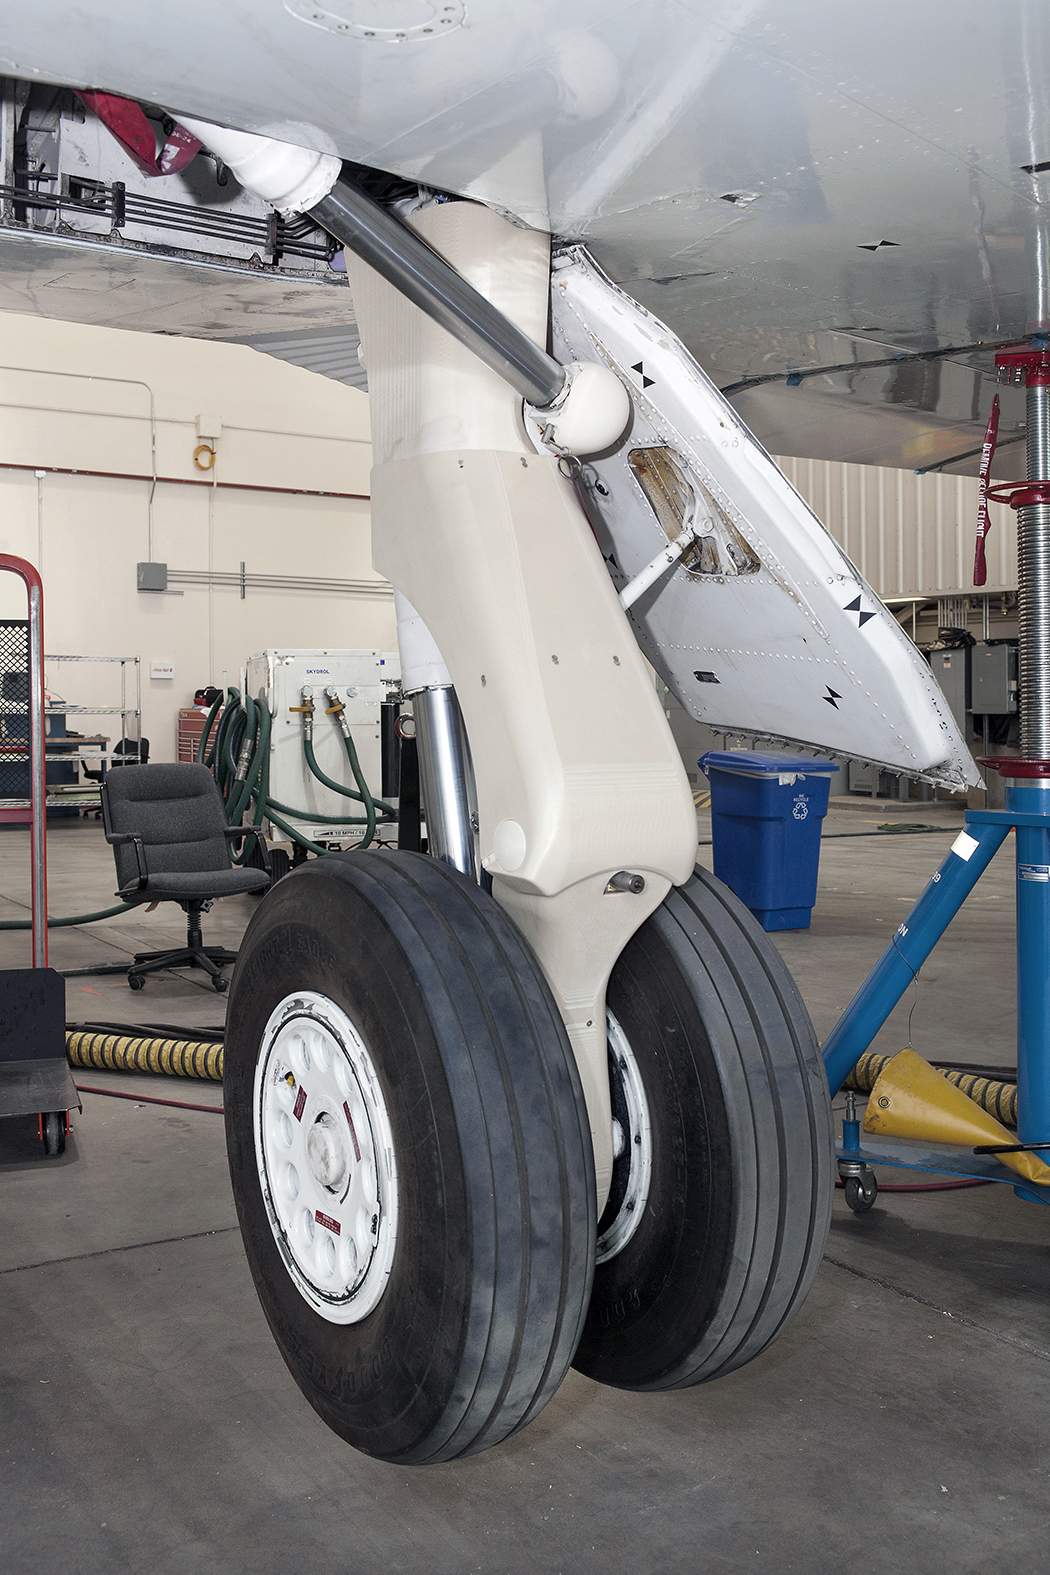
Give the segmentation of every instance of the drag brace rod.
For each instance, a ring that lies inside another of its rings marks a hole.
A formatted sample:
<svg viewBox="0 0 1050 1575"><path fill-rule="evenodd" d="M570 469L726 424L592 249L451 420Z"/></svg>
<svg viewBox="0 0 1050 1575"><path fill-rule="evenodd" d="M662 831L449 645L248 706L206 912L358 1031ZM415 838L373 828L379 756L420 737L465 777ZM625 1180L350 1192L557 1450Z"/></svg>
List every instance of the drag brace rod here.
<svg viewBox="0 0 1050 1575"><path fill-rule="evenodd" d="M227 164L241 184L269 202L283 214L306 212L357 257L500 377L531 408L541 413L550 441L564 452L585 453L605 449L622 433L630 413L629 396L614 371L600 363L561 365L445 258L440 251L343 175L338 156L180 116L180 123Z"/></svg>

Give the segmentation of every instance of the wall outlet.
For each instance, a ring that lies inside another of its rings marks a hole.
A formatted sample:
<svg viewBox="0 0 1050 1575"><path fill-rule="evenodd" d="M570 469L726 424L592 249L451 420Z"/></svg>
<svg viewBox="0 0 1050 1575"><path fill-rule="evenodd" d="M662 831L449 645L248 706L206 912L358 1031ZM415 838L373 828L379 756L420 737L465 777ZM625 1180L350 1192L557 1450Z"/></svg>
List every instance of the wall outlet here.
<svg viewBox="0 0 1050 1575"><path fill-rule="evenodd" d="M149 675L151 679L174 680L174 664L169 661L150 661Z"/></svg>

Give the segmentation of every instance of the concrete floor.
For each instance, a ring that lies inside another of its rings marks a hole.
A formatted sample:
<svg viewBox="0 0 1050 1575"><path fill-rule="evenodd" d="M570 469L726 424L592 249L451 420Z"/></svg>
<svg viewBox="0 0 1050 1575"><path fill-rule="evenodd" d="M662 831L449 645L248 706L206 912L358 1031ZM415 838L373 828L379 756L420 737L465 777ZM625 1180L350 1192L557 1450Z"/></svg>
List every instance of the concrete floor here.
<svg viewBox="0 0 1050 1575"><path fill-rule="evenodd" d="M1050 1215L1000 1186L936 1194L882 1194L870 1215L853 1217L838 1194L827 1256L806 1305L778 1344L743 1370L715 1384L663 1396L618 1394L574 1374L528 1431L476 1459L416 1471L373 1463L348 1449L311 1412L278 1357L252 1290L235 1226L219 1115L86 1094L64 1158L42 1160L33 1121L0 1122L2 1356L0 1566L7 1572L254 1572L585 1575L623 1567L642 1572L755 1571L1002 1574L1042 1560L1050 1495L1050 1449L1038 1440L1050 1389ZM823 1036L944 854L962 817L950 808L909 805L907 818L943 828L932 835L856 836L901 813L865 803L831 813L812 928L778 937ZM891 1050L910 1040L927 1057L1012 1064L1012 844L1008 842L879 1041ZM219 1025L225 1003L200 977L159 977L134 996L120 978L69 980L67 1019ZM112 861L94 822L59 825L50 838L52 913L84 912L113 902ZM179 941L178 909L166 907L52 935L52 965L72 968ZM0 918L23 912L29 885L24 833L0 832ZM218 1085L78 1073L78 1081L218 1107ZM228 898L206 918L205 939L235 944L255 902ZM28 938L0 931L0 967L28 962Z"/></svg>

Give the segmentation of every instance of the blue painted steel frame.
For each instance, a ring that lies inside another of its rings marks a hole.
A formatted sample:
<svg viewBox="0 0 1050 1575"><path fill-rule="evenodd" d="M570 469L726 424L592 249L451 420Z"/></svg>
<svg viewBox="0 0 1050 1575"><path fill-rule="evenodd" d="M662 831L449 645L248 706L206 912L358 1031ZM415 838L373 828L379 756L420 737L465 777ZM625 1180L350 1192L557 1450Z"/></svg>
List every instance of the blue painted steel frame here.
<svg viewBox="0 0 1050 1575"><path fill-rule="evenodd" d="M1007 778L1005 811L968 811L964 830L823 1045L824 1062L833 1095L877 1034L1012 828L1016 828L1017 894L1017 995L1018 1141L1029 1143L1050 1141L1050 778ZM926 1169L935 1168L936 1151L915 1150L910 1161L907 1148L868 1143L863 1150L868 1162ZM1020 1196L1049 1203L1041 1191L1016 1186L1016 1177L996 1165L1001 1181L1011 1177ZM953 1170L972 1159L974 1167L965 1173L980 1175L979 1157L958 1151ZM941 1164L952 1151L945 1149Z"/></svg>

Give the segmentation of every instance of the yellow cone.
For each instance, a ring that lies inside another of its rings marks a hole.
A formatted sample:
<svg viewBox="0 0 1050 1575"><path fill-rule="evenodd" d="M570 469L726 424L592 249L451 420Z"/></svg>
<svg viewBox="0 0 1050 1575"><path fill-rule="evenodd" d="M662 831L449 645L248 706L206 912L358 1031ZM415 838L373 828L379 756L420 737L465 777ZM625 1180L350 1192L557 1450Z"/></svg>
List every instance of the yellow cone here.
<svg viewBox="0 0 1050 1575"><path fill-rule="evenodd" d="M972 1148L984 1144L1017 1142L1017 1138L909 1047L890 1060L872 1088L863 1125L865 1133L955 1144ZM1004 1153L994 1157L1030 1182L1050 1186L1050 1169L1033 1153Z"/></svg>

